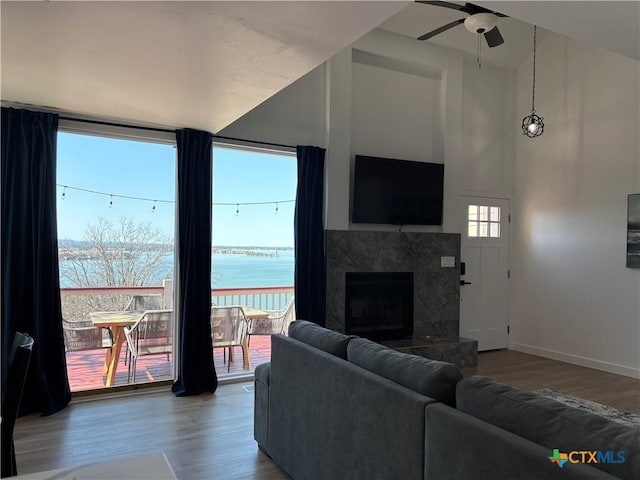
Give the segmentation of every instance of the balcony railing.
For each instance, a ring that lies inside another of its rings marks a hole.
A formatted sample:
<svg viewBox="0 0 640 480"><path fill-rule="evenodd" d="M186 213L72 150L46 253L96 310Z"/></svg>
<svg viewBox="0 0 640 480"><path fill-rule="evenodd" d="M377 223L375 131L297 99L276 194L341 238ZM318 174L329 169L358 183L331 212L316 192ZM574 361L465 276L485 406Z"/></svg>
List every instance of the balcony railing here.
<svg viewBox="0 0 640 480"><path fill-rule="evenodd" d="M108 310L123 310L132 295L149 294L162 294L166 308L173 308L173 286L171 281L165 280L162 286L123 287L93 287L61 288L61 294L63 305L63 316L69 320L87 320L89 311ZM279 310L284 309L294 293L294 286L278 286L274 287L220 288L211 288L211 297L212 305L223 306L240 305L263 310ZM70 311L73 301L73 297L77 297L75 303L84 298L84 307Z"/></svg>
<svg viewBox="0 0 640 480"><path fill-rule="evenodd" d="M293 295L293 287L264 287L260 288L240 288L212 289L212 303L219 306L237 305L241 305L250 307L261 310L279 310L284 309Z"/></svg>

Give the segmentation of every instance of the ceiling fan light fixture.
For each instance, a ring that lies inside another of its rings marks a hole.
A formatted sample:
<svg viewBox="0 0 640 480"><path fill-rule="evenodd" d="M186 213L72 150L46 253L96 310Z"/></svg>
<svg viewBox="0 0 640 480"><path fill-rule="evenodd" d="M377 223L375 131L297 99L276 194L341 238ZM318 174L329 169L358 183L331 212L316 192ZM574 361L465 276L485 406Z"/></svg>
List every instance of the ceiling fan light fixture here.
<svg viewBox="0 0 640 480"><path fill-rule="evenodd" d="M483 33L487 32L491 30L496 26L497 22L497 16L491 13L478 13L467 17L464 22L465 28L469 31L473 33Z"/></svg>

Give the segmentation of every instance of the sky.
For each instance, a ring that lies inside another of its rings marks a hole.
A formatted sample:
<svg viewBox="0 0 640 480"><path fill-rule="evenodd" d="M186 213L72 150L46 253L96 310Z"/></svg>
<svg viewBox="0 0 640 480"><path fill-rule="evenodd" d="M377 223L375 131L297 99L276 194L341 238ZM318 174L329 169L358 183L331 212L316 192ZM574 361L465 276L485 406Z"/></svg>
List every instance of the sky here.
<svg viewBox="0 0 640 480"><path fill-rule="evenodd" d="M87 227L102 218L114 223L124 217L138 223L149 223L170 241L174 238L176 159L176 148L172 145L109 138L60 132L58 136L57 155L57 202L58 234L59 240L84 240ZM293 247L293 216L297 177L295 156L251 152L214 146L213 161L213 246L248 246ZM242 205L250 202L271 202L265 205ZM117 195L134 197L138 199L121 198ZM77 188L101 193L83 192ZM228 207L217 203L232 203Z"/></svg>

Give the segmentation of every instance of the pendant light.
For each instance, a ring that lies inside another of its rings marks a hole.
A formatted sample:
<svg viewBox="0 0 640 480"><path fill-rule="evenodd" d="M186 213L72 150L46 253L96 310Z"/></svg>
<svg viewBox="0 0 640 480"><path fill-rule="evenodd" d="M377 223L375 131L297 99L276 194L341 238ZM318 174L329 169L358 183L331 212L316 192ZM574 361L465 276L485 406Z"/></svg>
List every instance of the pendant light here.
<svg viewBox="0 0 640 480"><path fill-rule="evenodd" d="M533 71L532 94L532 102L531 113L524 118L522 122L522 130L523 134L531 138L534 138L543 134L544 128L543 117L536 114L534 105L535 101L536 62L536 32L537 28L534 24L533 49Z"/></svg>

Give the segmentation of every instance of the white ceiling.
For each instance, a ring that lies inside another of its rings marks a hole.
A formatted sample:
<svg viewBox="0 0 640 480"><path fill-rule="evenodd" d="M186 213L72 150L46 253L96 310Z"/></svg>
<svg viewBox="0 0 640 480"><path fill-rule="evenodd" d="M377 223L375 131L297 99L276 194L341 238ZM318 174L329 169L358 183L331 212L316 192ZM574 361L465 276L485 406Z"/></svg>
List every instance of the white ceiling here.
<svg viewBox="0 0 640 480"><path fill-rule="evenodd" d="M480 57L482 62L508 69L517 68L531 52L533 39L533 27L529 24L514 18L499 18L497 25L505 41L502 45L490 49L483 37L481 41L481 52ZM465 13L452 9L417 3L412 3L382 24L380 28L411 37L415 38L458 19L468 17ZM436 44L464 51L476 57L478 43L476 34L470 32L461 24L451 29L422 42ZM539 41L546 35L544 31L538 30L538 37ZM461 4L465 2L449 2Z"/></svg>
<svg viewBox="0 0 640 480"><path fill-rule="evenodd" d="M3 101L53 107L60 110L120 121L175 127L188 127L217 132L386 20L382 27L414 38L462 16L455 10L403 1L354 1L116 2L19 2L1 1L1 97ZM494 48L482 47L482 61L516 69L532 50L531 23L600 46L640 60L640 1L615 2L603 1L478 1L479 5L511 16L498 21L506 43ZM475 55L478 39L461 25L430 40Z"/></svg>
<svg viewBox="0 0 640 480"><path fill-rule="evenodd" d="M496 1L479 1L478 4L492 10L496 10L544 28L593 45L601 47L628 57L640 60L640 0L614 1Z"/></svg>
<svg viewBox="0 0 640 480"><path fill-rule="evenodd" d="M483 38L481 44L481 62L509 69L516 69L532 51L533 35L533 24L538 25L538 42L542 41L549 30L640 60L640 1L479 1L473 3L510 16L498 19L498 26L505 41L501 46L489 48ZM382 24L380 28L415 38L460 18L466 18L466 14L453 9L430 5L412 3ZM469 31L461 24L426 41L464 51L475 56L477 51L477 36ZM462 5L466 2L454 1L448 2Z"/></svg>
<svg viewBox="0 0 640 480"><path fill-rule="evenodd" d="M198 128L215 133L361 37L407 4L398 1L310 2L211 2L1 2L1 97L3 101L54 107L62 110L117 120L176 127Z"/></svg>

